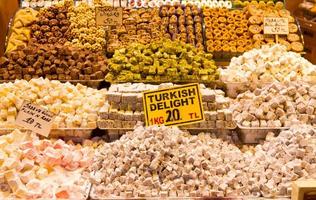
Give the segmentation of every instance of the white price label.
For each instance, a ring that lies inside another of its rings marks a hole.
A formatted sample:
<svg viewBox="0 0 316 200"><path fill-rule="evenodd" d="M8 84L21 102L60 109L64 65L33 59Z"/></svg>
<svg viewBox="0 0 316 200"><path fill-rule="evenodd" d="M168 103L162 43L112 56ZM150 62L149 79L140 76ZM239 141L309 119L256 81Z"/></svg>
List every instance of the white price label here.
<svg viewBox="0 0 316 200"><path fill-rule="evenodd" d="M268 17L265 17L264 20L264 34L289 34L289 25L288 18L269 17Z"/></svg>
<svg viewBox="0 0 316 200"><path fill-rule="evenodd" d="M15 123L20 126L24 127L33 131L33 132L37 133L46 137L49 135L54 117L54 114L47 110L37 105L28 102L24 102L19 112Z"/></svg>

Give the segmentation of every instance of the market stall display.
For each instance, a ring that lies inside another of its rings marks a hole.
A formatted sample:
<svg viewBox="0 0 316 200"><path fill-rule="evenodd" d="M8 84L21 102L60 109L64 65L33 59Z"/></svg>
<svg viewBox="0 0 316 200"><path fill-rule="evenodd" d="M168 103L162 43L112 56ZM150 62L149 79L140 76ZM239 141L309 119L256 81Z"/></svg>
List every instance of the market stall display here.
<svg viewBox="0 0 316 200"><path fill-rule="evenodd" d="M106 75L105 80L112 83L119 82L142 82L157 83L169 81L175 82L192 82L211 83L218 80L219 74L211 55L199 50L191 45L176 41L163 40L159 41L146 44L139 44L135 43L126 48L115 51L113 58L109 60L108 68L110 72Z"/></svg>
<svg viewBox="0 0 316 200"><path fill-rule="evenodd" d="M81 146L68 144L61 140L46 140L39 139L37 135L22 132L16 130L7 135L0 136L1 150L1 165L0 169L1 177L1 190L0 195L1 199L54 199L58 198L65 199L86 199L89 191L88 175L83 171L93 163L93 148L88 146Z"/></svg>
<svg viewBox="0 0 316 200"><path fill-rule="evenodd" d="M31 35L29 25L33 23L36 19L38 12L32 9L20 9L15 15L14 20L13 20L11 29L9 32L7 44L6 49L6 53L16 49L19 46L26 46L30 39Z"/></svg>
<svg viewBox="0 0 316 200"><path fill-rule="evenodd" d="M179 0L122 0L118 1L96 0L58 1L26 0L19 3L27 8L20 9L12 19L8 29L6 52L0 59L0 190L0 199L99 199L155 198L176 197L180 199L210 197L273 198L280 197L289 198L292 189L291 182L297 180L316 179L316 66L301 56L314 42L312 33L304 43L301 34L307 31L300 26L312 28L309 24L299 24L289 11L284 8L285 2L276 0L248 1ZM53 113L51 130L40 130L36 136L27 125L19 124L22 114L43 120L22 109L22 104L32 102L37 113L42 109ZM172 122L180 127L153 126L143 127L145 121L144 106L148 107L147 118L158 124ZM264 34L264 29L286 28L288 20L289 34L273 35ZM305 14L312 15L311 2L300 5ZM196 83L189 92L192 96L181 95L187 93L186 86L170 89L188 83ZM158 89L165 89L158 95L154 94L148 98L151 104L147 105L146 95ZM288 19L283 24L264 23L266 16L273 22L281 21L280 17ZM191 98L192 106L184 107ZM94 89L85 85L101 88Z"/></svg>
<svg viewBox="0 0 316 200"><path fill-rule="evenodd" d="M84 50L73 47L56 44L34 45L36 44L23 47L10 52L0 59L0 80L9 80L22 79L29 80L33 78L43 77L52 80L103 80L107 72L107 61L105 57L102 53L94 53L89 50Z"/></svg>
<svg viewBox="0 0 316 200"><path fill-rule="evenodd" d="M139 83L130 84L129 82L125 84L112 84L106 95L107 103L101 109L99 113L100 119L98 123L99 128L106 129L132 129L139 122L144 122L143 101L142 93L146 91L172 87L173 86L177 86L171 83L166 83L158 85L154 85ZM200 85L203 104L203 108L205 117L205 121L200 123L184 126L180 128L201 129L234 129L236 125L233 121L232 112L228 109L230 106L230 100L224 96L224 92L221 90L215 90L207 88L202 84Z"/></svg>
<svg viewBox="0 0 316 200"><path fill-rule="evenodd" d="M102 199L118 197L124 198L129 197L179 197L224 196L233 197L244 195L271 197L290 195L290 190L291 181L300 179L315 177L316 166L313 160L315 156L315 128L304 126L281 132L279 136L275 137L270 133L266 141L255 148L255 152L243 152L233 144L214 137L210 134L204 133L194 136L184 133L176 128L156 127L143 128L138 126L133 132L129 132L113 143L106 144L97 151L92 168L95 172L92 176L94 183L91 195L93 199ZM313 142L306 142L313 139Z"/></svg>
<svg viewBox="0 0 316 200"><path fill-rule="evenodd" d="M105 90L97 90L78 84L76 86L69 83L62 83L58 81L51 81L47 79L39 78L41 79L33 79L29 81L23 80L17 80L13 83L6 83L0 84L1 103L1 111L0 128L17 128L15 121L18 112L24 101L28 101L41 106L56 115L53 124L53 129L60 128L88 128L93 129L97 127L98 110L103 106L105 97Z"/></svg>
<svg viewBox="0 0 316 200"><path fill-rule="evenodd" d="M273 83L264 87L261 89L257 89L253 92L248 91L237 96L236 102L231 104L232 106L234 120L243 127L270 127L274 128L283 127L289 127L294 124L307 124L316 125L316 86L301 82L290 82L286 83Z"/></svg>

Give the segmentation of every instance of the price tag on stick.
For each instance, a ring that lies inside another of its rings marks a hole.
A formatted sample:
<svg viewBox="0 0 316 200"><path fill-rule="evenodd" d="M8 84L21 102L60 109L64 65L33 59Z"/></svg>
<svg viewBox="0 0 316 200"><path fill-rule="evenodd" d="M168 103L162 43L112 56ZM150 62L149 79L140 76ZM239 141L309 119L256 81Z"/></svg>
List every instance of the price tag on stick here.
<svg viewBox="0 0 316 200"><path fill-rule="evenodd" d="M204 121L204 114L202 105L202 101L200 91L199 84L191 84L153 91L143 92L143 101L145 117L146 125L164 125L168 126L173 125L182 125Z"/></svg>
<svg viewBox="0 0 316 200"><path fill-rule="evenodd" d="M96 8L95 14L96 12L96 25L99 26L113 26L122 25L123 15L123 9L122 7L118 7L107 6L103 7L96 7L95 10Z"/></svg>
<svg viewBox="0 0 316 200"><path fill-rule="evenodd" d="M284 34L289 34L289 25L288 18L269 17L265 17L264 20L264 34L277 34L275 35Z"/></svg>
<svg viewBox="0 0 316 200"><path fill-rule="evenodd" d="M36 133L37 133L46 137L49 135L54 117L54 114L43 108L39 106L25 101L22 106L17 116L16 121L15 123L20 126L24 127L31 130Z"/></svg>

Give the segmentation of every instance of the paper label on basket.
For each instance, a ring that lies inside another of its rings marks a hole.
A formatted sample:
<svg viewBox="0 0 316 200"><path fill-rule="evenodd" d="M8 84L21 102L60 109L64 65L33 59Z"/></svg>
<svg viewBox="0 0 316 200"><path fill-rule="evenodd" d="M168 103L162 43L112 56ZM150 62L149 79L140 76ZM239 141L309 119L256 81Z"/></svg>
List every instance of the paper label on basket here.
<svg viewBox="0 0 316 200"><path fill-rule="evenodd" d="M48 136L51 130L52 125L54 117L54 114L47 110L39 106L25 101L20 109L15 122L18 125L26 128L31 130L36 133L37 133L46 137Z"/></svg>
<svg viewBox="0 0 316 200"><path fill-rule="evenodd" d="M159 90L149 91L143 93L143 102L145 117L146 126L155 125L164 125L168 126L175 125L184 125L204 121L204 115L200 90L198 82L197 84L190 84L163 89Z"/></svg>
<svg viewBox="0 0 316 200"><path fill-rule="evenodd" d="M288 18L270 17L265 17L264 20L264 34L289 34L289 25Z"/></svg>
<svg viewBox="0 0 316 200"><path fill-rule="evenodd" d="M99 26L113 26L122 25L122 21L123 17L122 18L123 8L121 7L115 7L109 6L105 6L103 7L96 7L96 25Z"/></svg>

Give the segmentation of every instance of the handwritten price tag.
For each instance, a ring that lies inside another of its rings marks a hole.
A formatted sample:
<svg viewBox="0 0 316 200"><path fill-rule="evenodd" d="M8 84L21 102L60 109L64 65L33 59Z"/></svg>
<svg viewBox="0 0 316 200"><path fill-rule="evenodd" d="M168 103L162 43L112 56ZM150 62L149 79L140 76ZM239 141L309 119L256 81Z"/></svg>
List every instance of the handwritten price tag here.
<svg viewBox="0 0 316 200"><path fill-rule="evenodd" d="M289 25L288 18L284 18L270 17L265 17L264 20L264 34L289 34Z"/></svg>
<svg viewBox="0 0 316 200"><path fill-rule="evenodd" d="M54 114L41 107L37 105L32 104L28 102L24 102L19 112L15 123L20 126L24 127L46 137L49 135L54 117Z"/></svg>
<svg viewBox="0 0 316 200"><path fill-rule="evenodd" d="M173 125L182 125L194 123L204 121L204 116L201 97L199 86L199 84L186 84L188 85L179 86L166 89L144 92L143 97L144 109L146 125L164 125L168 126Z"/></svg>
<svg viewBox="0 0 316 200"><path fill-rule="evenodd" d="M123 17L122 16L123 8L121 7L115 7L108 6L104 7L96 7L96 25L99 26L109 26L122 25L122 21Z"/></svg>

